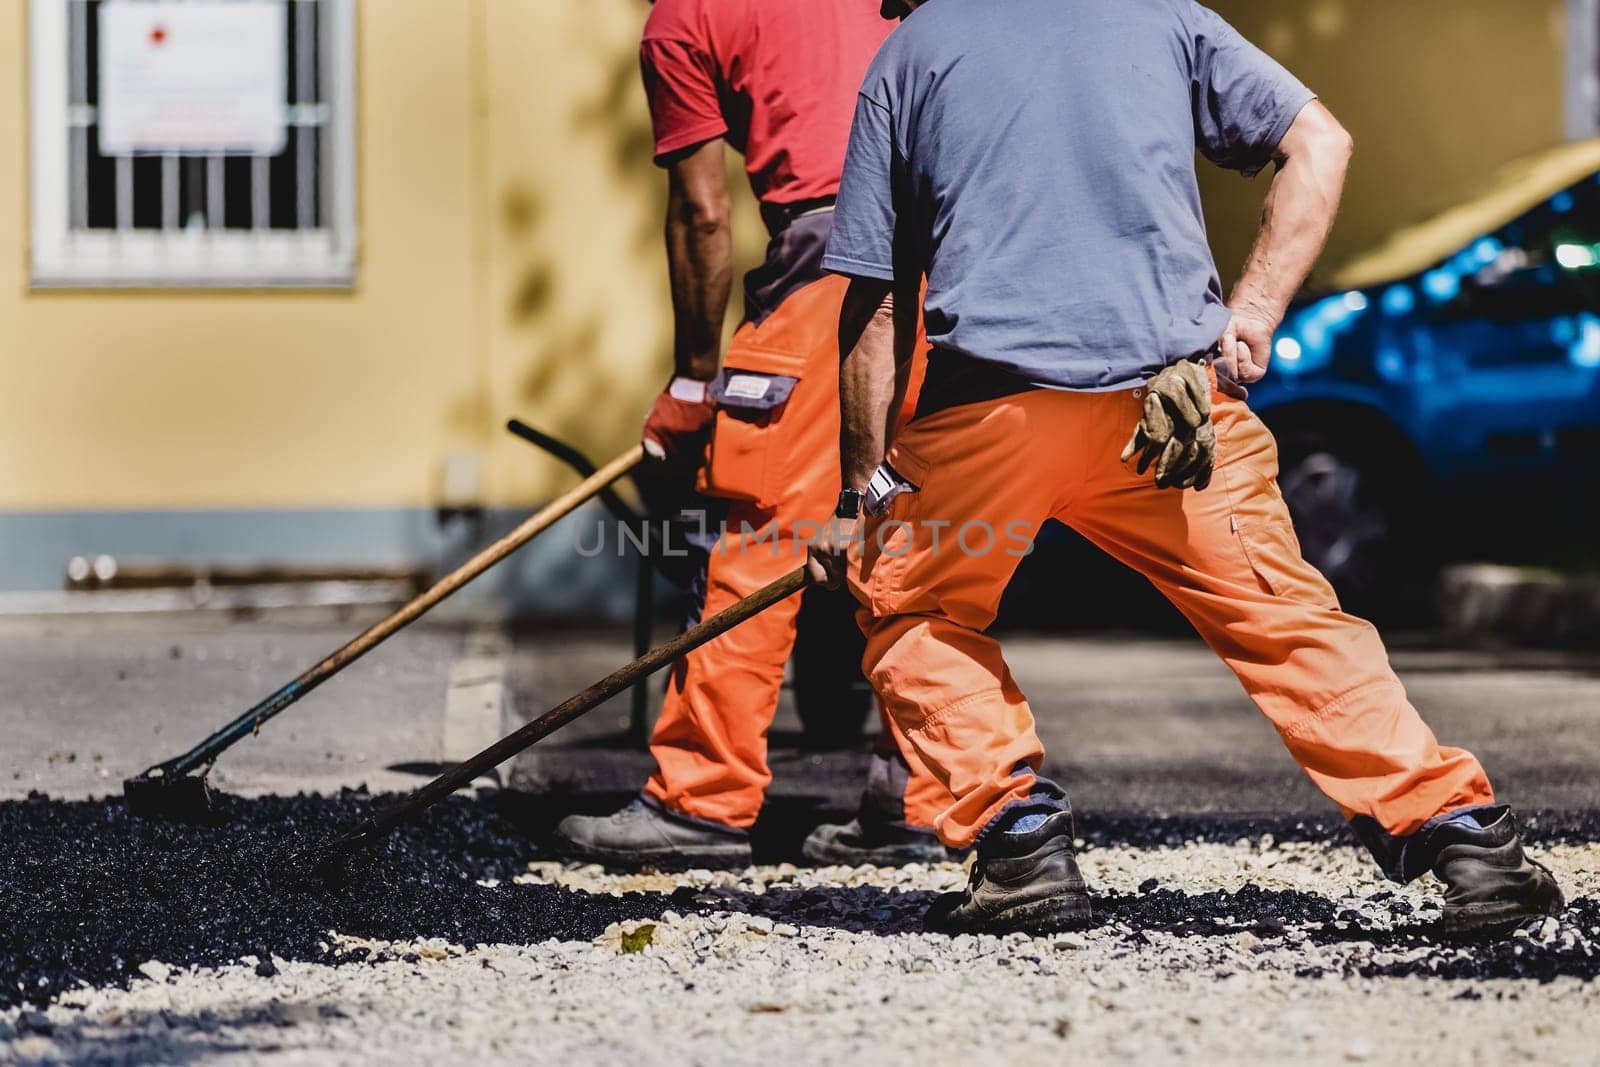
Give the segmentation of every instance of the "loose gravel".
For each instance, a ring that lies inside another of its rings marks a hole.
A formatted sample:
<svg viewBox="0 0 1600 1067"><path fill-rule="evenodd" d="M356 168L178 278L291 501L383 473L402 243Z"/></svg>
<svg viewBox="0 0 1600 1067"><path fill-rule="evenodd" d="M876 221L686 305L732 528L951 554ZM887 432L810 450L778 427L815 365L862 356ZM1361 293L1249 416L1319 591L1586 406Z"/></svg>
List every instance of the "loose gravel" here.
<svg viewBox="0 0 1600 1067"><path fill-rule="evenodd" d="M1386 884L1338 826L1323 820L1084 818L1079 853L1097 905L1092 928L1045 938L943 937L920 930L927 903L965 880L960 865L816 869L779 864L732 872L616 875L546 859L495 806L456 797L399 832L334 892L301 876L306 849L370 810L375 798L352 792L336 797L227 799L224 825L200 828L133 820L119 801L64 803L37 797L0 808L0 1062L168 1062L210 1058L269 1063L425 1062L739 1062L803 1052L809 1062L879 1059L969 1063L984 1056L1242 1057L1346 1062L1424 1054L1444 1063L1518 1057L1583 1063L1600 1037L1600 819L1538 816L1529 832L1572 900L1567 913L1503 943L1445 944L1433 937L1437 886Z"/></svg>

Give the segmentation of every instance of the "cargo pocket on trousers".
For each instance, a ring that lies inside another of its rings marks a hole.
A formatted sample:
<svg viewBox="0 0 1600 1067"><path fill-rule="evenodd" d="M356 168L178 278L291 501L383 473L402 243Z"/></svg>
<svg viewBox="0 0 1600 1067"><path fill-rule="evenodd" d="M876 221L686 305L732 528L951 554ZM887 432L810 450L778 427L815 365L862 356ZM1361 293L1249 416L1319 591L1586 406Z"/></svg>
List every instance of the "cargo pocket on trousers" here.
<svg viewBox="0 0 1600 1067"><path fill-rule="evenodd" d="M1246 526L1236 526L1236 532L1252 570L1265 591L1296 603L1337 610L1339 606L1336 593L1327 581L1311 564L1304 560L1299 542L1291 523L1286 521L1267 521Z"/></svg>
<svg viewBox="0 0 1600 1067"><path fill-rule="evenodd" d="M773 509L781 501L788 479L788 463L783 449L774 442L788 402L800 380L801 358L788 353L747 349L740 353L740 365L727 367L713 380L708 394L717 408L708 460L700 488L709 495L752 503L762 509Z"/></svg>

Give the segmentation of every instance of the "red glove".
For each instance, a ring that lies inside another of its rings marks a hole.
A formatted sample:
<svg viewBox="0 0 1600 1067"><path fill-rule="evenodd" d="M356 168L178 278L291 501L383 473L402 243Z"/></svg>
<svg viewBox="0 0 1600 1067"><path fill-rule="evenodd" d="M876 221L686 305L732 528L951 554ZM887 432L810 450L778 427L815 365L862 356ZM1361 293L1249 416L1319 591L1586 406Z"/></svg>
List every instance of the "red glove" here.
<svg viewBox="0 0 1600 1067"><path fill-rule="evenodd" d="M642 440L647 455L652 459L692 463L699 463L710 436L716 410L708 395L708 382L682 377L674 377L655 401L643 427Z"/></svg>

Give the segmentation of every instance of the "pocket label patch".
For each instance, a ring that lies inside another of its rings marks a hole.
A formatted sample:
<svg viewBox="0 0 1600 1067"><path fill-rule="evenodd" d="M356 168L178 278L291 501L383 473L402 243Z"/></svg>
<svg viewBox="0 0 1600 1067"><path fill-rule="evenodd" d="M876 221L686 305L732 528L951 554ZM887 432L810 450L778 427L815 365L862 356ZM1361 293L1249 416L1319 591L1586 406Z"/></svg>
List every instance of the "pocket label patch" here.
<svg viewBox="0 0 1600 1067"><path fill-rule="evenodd" d="M764 399L771 387L772 380L767 377L748 374L733 374L728 377L724 387L724 395L730 398L754 401Z"/></svg>

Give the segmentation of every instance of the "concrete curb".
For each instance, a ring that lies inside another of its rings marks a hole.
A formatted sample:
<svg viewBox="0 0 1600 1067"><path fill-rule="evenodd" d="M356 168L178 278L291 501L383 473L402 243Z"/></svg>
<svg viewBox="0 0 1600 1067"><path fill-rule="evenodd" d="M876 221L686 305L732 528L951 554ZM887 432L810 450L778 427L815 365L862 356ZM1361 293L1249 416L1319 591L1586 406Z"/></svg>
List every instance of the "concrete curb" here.
<svg viewBox="0 0 1600 1067"><path fill-rule="evenodd" d="M1600 578L1568 575L1553 571L1486 564L1465 564L1448 567L1440 576L1434 592L1439 621L1457 636L1505 638L1518 642L1600 648Z"/></svg>

